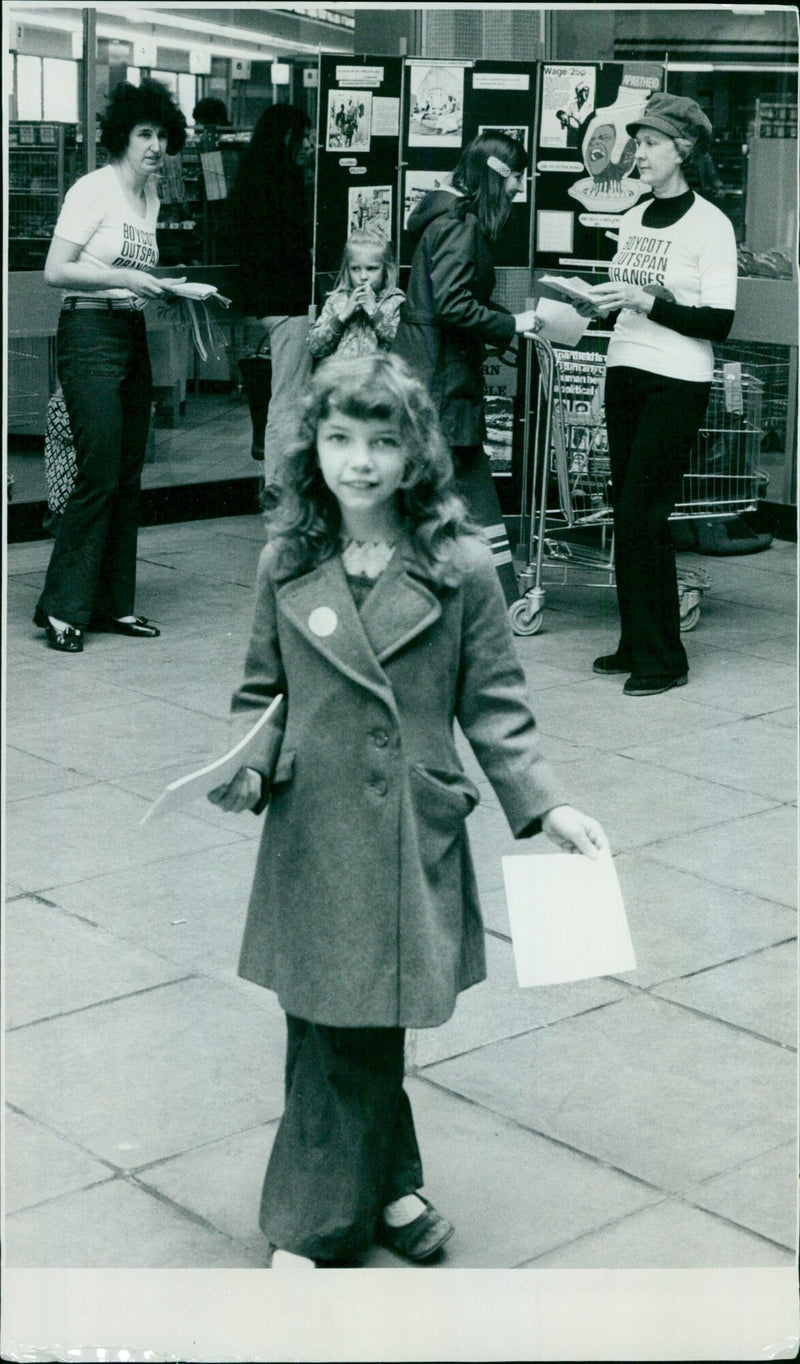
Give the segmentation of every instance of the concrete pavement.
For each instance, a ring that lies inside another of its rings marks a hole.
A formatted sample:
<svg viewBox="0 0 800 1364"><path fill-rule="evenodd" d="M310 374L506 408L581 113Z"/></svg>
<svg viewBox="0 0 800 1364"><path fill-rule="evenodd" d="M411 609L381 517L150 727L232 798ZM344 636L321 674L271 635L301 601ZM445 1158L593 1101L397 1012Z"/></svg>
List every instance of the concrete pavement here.
<svg viewBox="0 0 800 1364"><path fill-rule="evenodd" d="M796 914L796 546L777 541L766 554L702 561L713 579L697 630L688 637L690 684L660 697L623 699L620 680L592 676L591 659L615 643L613 594L573 583L548 588L544 632L518 643L546 747L573 802L602 819L613 843L639 964L629 975L526 992L515 982L499 855L516 849L493 793L467 753L483 797L469 824L486 918L489 980L467 992L446 1027L411 1035L409 1085L425 1163L425 1191L458 1227L437 1268L639 1268L774 1267L791 1265L795 1240ZM137 820L165 782L227 746L229 696L238 679L250 620L254 571L263 533L257 517L153 527L141 532L137 607L162 626L156 642L89 635L83 656L48 651L31 618L51 547L46 543L14 544L8 552L6 847L6 1265L14 1267L259 1267L267 1261L256 1218L261 1177L282 1105L283 1018L274 997L237 979L234 971L261 821L197 804L140 830ZM366 1268L407 1267L376 1247Z"/></svg>

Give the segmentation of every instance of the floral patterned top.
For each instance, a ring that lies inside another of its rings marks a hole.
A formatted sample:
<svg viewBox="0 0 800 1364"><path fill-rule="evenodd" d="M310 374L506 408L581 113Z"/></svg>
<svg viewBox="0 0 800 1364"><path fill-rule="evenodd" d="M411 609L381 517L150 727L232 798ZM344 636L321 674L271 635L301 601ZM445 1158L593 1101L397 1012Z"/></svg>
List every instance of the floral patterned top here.
<svg viewBox="0 0 800 1364"><path fill-rule="evenodd" d="M312 354L319 359L335 353L341 356L359 356L390 348L398 326L400 308L404 300L404 293L398 289L387 289L377 297L375 313L370 317L360 307L348 318L343 320L341 314L351 292L346 289L336 289L328 296L319 317L310 328L308 343Z"/></svg>

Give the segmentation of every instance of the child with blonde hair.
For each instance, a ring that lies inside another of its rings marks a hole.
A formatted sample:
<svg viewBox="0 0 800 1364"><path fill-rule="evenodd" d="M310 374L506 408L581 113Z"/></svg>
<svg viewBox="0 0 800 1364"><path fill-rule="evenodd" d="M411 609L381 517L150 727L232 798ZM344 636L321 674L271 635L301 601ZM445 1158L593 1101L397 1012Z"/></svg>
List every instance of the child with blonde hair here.
<svg viewBox="0 0 800 1364"><path fill-rule="evenodd" d="M400 307L404 300L404 293L396 287L397 267L390 241L379 229L366 227L352 232L346 243L339 275L333 290L328 296L319 317L309 330L309 346L313 356L319 359L333 354L358 356L389 348L397 330Z"/></svg>

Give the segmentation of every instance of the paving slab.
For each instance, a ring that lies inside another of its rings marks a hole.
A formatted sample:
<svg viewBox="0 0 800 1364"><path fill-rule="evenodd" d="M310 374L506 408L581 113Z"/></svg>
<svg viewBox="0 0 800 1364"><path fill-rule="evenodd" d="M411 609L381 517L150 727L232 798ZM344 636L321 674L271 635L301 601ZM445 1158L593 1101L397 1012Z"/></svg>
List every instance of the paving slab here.
<svg viewBox="0 0 800 1364"><path fill-rule="evenodd" d="M89 774L77 772L73 769L35 757L7 744L5 748L6 798L8 803L93 784L95 778Z"/></svg>
<svg viewBox="0 0 800 1364"><path fill-rule="evenodd" d="M177 847L184 854L243 841L235 834L174 812L140 829L139 822L147 807L147 802L103 782L12 803L7 808L5 826L7 868L12 879L29 891L40 891L114 871L136 868L146 882L151 863L174 856Z"/></svg>
<svg viewBox="0 0 800 1364"><path fill-rule="evenodd" d="M601 757L595 754L569 764L562 778L568 787L570 802L597 818L603 826L615 853L648 846L653 843L707 826L714 826L770 806L775 798L665 768L654 777L653 765L627 757L605 752ZM691 743L701 745L708 731L702 731ZM679 747L687 744L685 739L669 741Z"/></svg>
<svg viewBox="0 0 800 1364"><path fill-rule="evenodd" d="M788 574L763 574L751 573L748 578L738 583L731 582L715 587L715 595L745 608L759 613L765 609L792 613L796 610L797 596L797 585Z"/></svg>
<svg viewBox="0 0 800 1364"><path fill-rule="evenodd" d="M67 727L56 712L14 726L13 744L24 752L93 776L103 781L152 768L159 763L185 762L187 771L225 752L230 732L227 723L154 700L140 700L73 717Z"/></svg>
<svg viewBox="0 0 800 1364"><path fill-rule="evenodd" d="M425 1194L456 1225L456 1232L437 1265L443 1268L512 1268L546 1249L659 1199L659 1192L522 1128L514 1123L413 1078L407 1083L423 1160ZM405 1262L385 1251L370 1257L370 1266L400 1266Z"/></svg>
<svg viewBox="0 0 800 1364"><path fill-rule="evenodd" d="M251 539L223 536L216 534L203 541L196 535L182 543L164 544L158 549L151 546L147 554L148 562L160 564L190 575L210 579L219 583L233 583L250 589L255 583L259 556L263 545Z"/></svg>
<svg viewBox="0 0 800 1364"><path fill-rule="evenodd" d="M682 980L674 981L655 987L656 994L774 1040L789 1048L797 1049L797 941L795 936L790 942L764 949L735 961L706 970Z"/></svg>
<svg viewBox="0 0 800 1364"><path fill-rule="evenodd" d="M798 711L797 706L792 706L785 709L776 710L762 717L765 724L773 724L790 730L796 735L798 723Z"/></svg>
<svg viewBox="0 0 800 1364"><path fill-rule="evenodd" d="M13 1214L6 1219L5 1266L17 1268L97 1268L105 1269L168 1268L257 1268L263 1265L250 1249L191 1220L186 1215L120 1178L108 1183L57 1199L44 1206Z"/></svg>
<svg viewBox="0 0 800 1364"><path fill-rule="evenodd" d="M796 916L791 909L717 884L702 877L656 861L640 852L618 856L616 865L637 959L637 970L624 976L627 983L643 988L721 964L793 937L797 930Z"/></svg>
<svg viewBox="0 0 800 1364"><path fill-rule="evenodd" d="M65 1194L80 1190L113 1177L114 1171L73 1144L57 1136L24 1115L7 1108L4 1120L4 1199L6 1216Z"/></svg>
<svg viewBox="0 0 800 1364"><path fill-rule="evenodd" d="M122 677L105 681L100 687L96 678L82 668L78 673L49 665L50 654L59 662L59 656L55 651L47 650L45 667L41 658L29 658L8 668L6 696L6 733L11 743L15 742L16 728L29 722L33 709L31 699L35 697L35 710L43 717L56 717L61 725L75 716L95 714L99 710L116 708L133 703L137 698L135 688L122 684Z"/></svg>
<svg viewBox="0 0 800 1364"><path fill-rule="evenodd" d="M455 1012L450 1020L440 1027L413 1031L409 1036L410 1050L414 1065L421 1068L439 1060L473 1050L497 1040L547 1025L560 1018L573 1016L622 997L626 992L621 982L601 978L539 989L520 988L517 982L511 943L487 935L486 943L488 979L459 994Z"/></svg>
<svg viewBox="0 0 800 1364"><path fill-rule="evenodd" d="M704 1182L686 1191L685 1200L726 1218L794 1251L797 1245L798 1210L797 1205L798 1162L796 1144L791 1141L733 1170Z"/></svg>
<svg viewBox="0 0 800 1364"><path fill-rule="evenodd" d="M131 1168L270 1120L282 1112L285 1024L279 1010L260 1009L233 988L210 980L192 979L11 1032L6 1041L6 1091L9 1102L59 1134L118 1167Z"/></svg>
<svg viewBox="0 0 800 1364"><path fill-rule="evenodd" d="M591 735L593 746L601 751L623 752L638 743L658 741L678 735L684 735L725 722L729 717L717 709L695 703L683 696L683 689L645 698L625 698L622 693L623 678L608 678L596 676L590 680L565 686L561 689L540 691L534 686L532 690L534 713L543 736L552 735L570 740L584 732Z"/></svg>
<svg viewBox="0 0 800 1364"><path fill-rule="evenodd" d="M693 659L690 675L692 700L719 707L741 716L757 716L790 705L795 701L797 692L797 670L789 658L779 661L752 656L748 661L747 668L743 668L741 654L730 650L717 649L713 651L706 649Z"/></svg>
<svg viewBox="0 0 800 1364"><path fill-rule="evenodd" d="M704 638L725 650L746 651L757 644L786 635L791 624L791 612L786 608L780 609L764 608L754 612L752 608L711 594L704 595L698 630L702 630ZM691 654L691 642L688 647Z"/></svg>
<svg viewBox="0 0 800 1364"><path fill-rule="evenodd" d="M795 1058L785 1049L658 999L639 994L588 1013L429 1067L425 1075L479 1104L673 1193L728 1169L791 1138L794 1132Z"/></svg>
<svg viewBox="0 0 800 1364"><path fill-rule="evenodd" d="M28 896L5 906L5 972L13 987L6 996L5 1028L12 1029L165 983L182 975L182 968L142 948L119 940L104 930Z"/></svg>
<svg viewBox="0 0 800 1364"><path fill-rule="evenodd" d="M262 1183L278 1124L277 1120L243 1131L147 1167L137 1173L137 1180L145 1186L156 1190L178 1205L201 1217L214 1228L234 1239L250 1242L261 1236L258 1219ZM266 1257L267 1249L265 1240L263 1248Z"/></svg>
<svg viewBox="0 0 800 1364"><path fill-rule="evenodd" d="M195 971L210 972L235 968L238 959L257 852L252 842L241 841L174 855L148 865L145 875L138 866L56 887L51 896L59 905L102 926L108 932Z"/></svg>
<svg viewBox="0 0 800 1364"><path fill-rule="evenodd" d="M795 908L797 901L797 865L796 861L797 811L784 805L741 819L728 821L723 830L705 829L652 845L648 852L654 859L701 875L708 879L780 904Z"/></svg>
<svg viewBox="0 0 800 1364"><path fill-rule="evenodd" d="M627 756L646 764L648 773L653 767L682 773L710 782L761 795L774 801L790 801L796 797L796 745L783 729L754 718L742 723L728 723L696 733L690 744L677 738L627 749Z"/></svg>
<svg viewBox="0 0 800 1364"><path fill-rule="evenodd" d="M764 1268L791 1264L791 1254L784 1249L710 1215L671 1200L630 1216L610 1228L605 1228L555 1252L539 1257L531 1267L593 1269L658 1268L673 1269Z"/></svg>

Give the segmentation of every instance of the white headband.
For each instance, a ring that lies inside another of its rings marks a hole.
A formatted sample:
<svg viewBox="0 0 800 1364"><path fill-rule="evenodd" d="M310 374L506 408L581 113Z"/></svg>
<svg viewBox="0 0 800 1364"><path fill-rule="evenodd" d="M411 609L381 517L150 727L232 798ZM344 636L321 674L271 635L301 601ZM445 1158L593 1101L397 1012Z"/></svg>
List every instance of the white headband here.
<svg viewBox="0 0 800 1364"><path fill-rule="evenodd" d="M508 178L512 173L511 168L504 162L493 155L488 155L486 164L504 178Z"/></svg>

